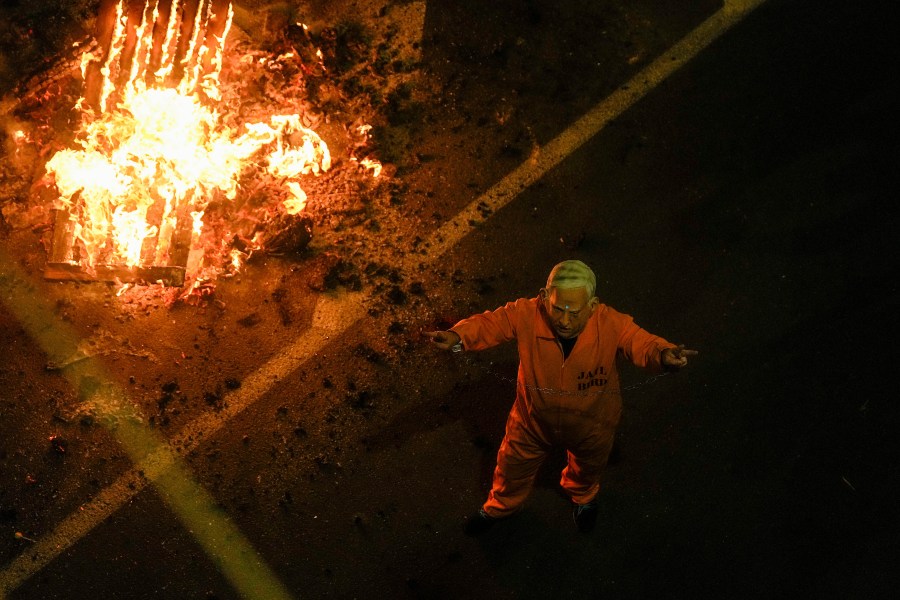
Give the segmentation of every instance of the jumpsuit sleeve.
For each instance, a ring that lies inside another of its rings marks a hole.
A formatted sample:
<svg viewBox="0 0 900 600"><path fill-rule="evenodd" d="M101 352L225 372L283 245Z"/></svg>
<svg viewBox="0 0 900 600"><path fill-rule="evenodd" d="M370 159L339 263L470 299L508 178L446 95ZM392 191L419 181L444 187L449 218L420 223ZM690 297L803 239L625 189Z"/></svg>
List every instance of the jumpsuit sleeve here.
<svg viewBox="0 0 900 600"><path fill-rule="evenodd" d="M462 320L450 329L460 336L463 346L467 350L482 350L493 347L516 338L518 326L518 311L520 301L511 302L493 311L488 311Z"/></svg>
<svg viewBox="0 0 900 600"><path fill-rule="evenodd" d="M621 328L617 346L620 353L638 367L646 368L655 371L662 371L661 356L662 350L675 347L675 345L661 337L651 334L636 324L629 315L619 314L618 316L621 320Z"/></svg>

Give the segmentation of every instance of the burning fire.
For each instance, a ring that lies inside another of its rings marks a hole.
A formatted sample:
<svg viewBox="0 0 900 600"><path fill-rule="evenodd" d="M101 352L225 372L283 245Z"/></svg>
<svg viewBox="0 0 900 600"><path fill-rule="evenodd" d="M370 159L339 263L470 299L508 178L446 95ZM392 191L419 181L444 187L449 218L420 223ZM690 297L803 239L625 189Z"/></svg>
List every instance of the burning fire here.
<svg viewBox="0 0 900 600"><path fill-rule="evenodd" d="M76 107L81 110L82 122L72 147L56 153L46 165L48 180L55 184L59 195L54 206L68 215L69 249L64 260L94 274L99 266L136 267L178 265L185 268L185 278L195 285L214 275L216 254L223 252L222 244L203 243L205 213L212 200L236 200L247 178L265 173L282 183L281 205L269 208L277 213L296 214L303 210L308 199L301 182L304 176L321 174L332 166L328 147L315 131L304 126L300 114L271 115L267 120L238 124L223 115L219 82L226 38L233 20L232 4L213 10L217 0L147 0L130 39L126 0L120 0L116 7L114 31L105 57L84 54L81 71L87 82L89 67L100 68L99 98L93 102L81 97ZM224 249L234 267L239 265L243 252Z"/></svg>

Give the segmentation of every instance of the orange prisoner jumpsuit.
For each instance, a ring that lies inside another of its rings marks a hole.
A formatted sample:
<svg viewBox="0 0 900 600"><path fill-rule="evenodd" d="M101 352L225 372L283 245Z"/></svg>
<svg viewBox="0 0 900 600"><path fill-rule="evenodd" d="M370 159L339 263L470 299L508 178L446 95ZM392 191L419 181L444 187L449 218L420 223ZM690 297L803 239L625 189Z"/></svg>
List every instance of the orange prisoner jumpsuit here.
<svg viewBox="0 0 900 600"><path fill-rule="evenodd" d="M622 406L616 362L619 353L639 367L661 370L660 352L675 345L640 328L631 317L602 304L598 305L566 359L546 314L540 297L511 302L500 308L464 319L450 329L459 335L465 350L483 350L513 339L517 340L519 357L516 398L508 418L505 436L500 446L491 491L483 509L491 517L505 517L516 511L530 493L537 470L552 445L567 448L568 463L562 474L560 484L575 502L581 504L591 501L599 491L599 483L611 449Z"/></svg>

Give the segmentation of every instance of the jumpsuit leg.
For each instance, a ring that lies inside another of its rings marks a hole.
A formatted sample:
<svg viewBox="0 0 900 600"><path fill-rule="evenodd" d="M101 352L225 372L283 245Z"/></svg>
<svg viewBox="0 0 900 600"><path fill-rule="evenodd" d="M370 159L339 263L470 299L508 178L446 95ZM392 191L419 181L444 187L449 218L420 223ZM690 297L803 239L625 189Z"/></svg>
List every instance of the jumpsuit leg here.
<svg viewBox="0 0 900 600"><path fill-rule="evenodd" d="M573 447L567 450L568 462L562 473L560 484L576 504L586 504L595 498L599 491L601 478L607 464L614 440L615 428L601 428Z"/></svg>
<svg viewBox="0 0 900 600"><path fill-rule="evenodd" d="M547 453L547 448L511 415L508 421L505 435L498 452L497 463L494 473L492 488L487 499L482 509L491 517L500 518L508 516L517 511L531 492L536 474Z"/></svg>

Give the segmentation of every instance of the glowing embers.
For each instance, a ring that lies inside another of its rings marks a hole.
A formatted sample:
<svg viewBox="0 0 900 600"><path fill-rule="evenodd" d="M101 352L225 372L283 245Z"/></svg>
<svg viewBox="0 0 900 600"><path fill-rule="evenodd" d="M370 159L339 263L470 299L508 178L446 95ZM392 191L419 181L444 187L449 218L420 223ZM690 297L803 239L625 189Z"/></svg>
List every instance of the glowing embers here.
<svg viewBox="0 0 900 600"><path fill-rule="evenodd" d="M115 22L106 58L89 61L102 76L93 100L87 91L79 106L92 105L99 109L85 109L73 147L56 153L46 165L48 179L59 193L54 206L58 210L49 264L44 275L49 278L106 279L161 281L175 285L214 278L219 270L236 269L247 252L247 243L239 251L228 245L236 232L207 226L203 219L211 203L235 202L243 185L256 176L281 187L268 196L278 199L272 206L255 206L257 220L302 212L307 200L300 178L328 170L332 161L326 143L312 130L302 125L300 114L273 115L257 122L243 122L219 112L219 81L225 37L232 21L230 3L223 23L216 21L211 0L201 0L190 8L175 0L167 7L148 0L133 27L120 3L116 9ZM129 28L135 32L135 42L127 44Z"/></svg>

